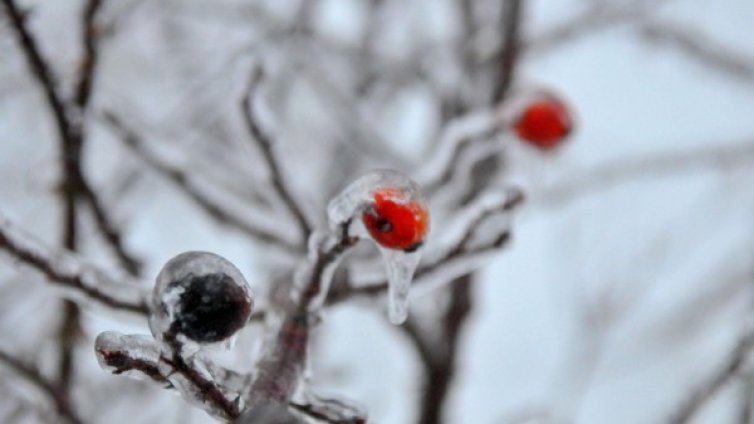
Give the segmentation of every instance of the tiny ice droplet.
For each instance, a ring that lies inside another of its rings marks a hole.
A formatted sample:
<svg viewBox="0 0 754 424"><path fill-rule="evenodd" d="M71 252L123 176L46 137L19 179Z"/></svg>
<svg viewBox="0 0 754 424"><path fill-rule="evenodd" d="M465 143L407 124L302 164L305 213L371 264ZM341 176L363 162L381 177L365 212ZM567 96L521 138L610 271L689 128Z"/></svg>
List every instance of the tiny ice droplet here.
<svg viewBox="0 0 754 424"><path fill-rule="evenodd" d="M421 248L413 252L408 252L381 248L385 262L388 280L388 317L391 324L400 325L406 320L408 313L409 291L412 278L421 258Z"/></svg>

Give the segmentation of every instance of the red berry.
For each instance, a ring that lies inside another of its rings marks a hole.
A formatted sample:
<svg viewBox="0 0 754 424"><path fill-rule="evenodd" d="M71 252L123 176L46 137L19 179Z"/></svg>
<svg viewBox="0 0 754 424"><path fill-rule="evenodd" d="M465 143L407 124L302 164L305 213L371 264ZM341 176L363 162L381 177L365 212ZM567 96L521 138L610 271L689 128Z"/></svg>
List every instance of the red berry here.
<svg viewBox="0 0 754 424"><path fill-rule="evenodd" d="M401 190L391 187L382 187L373 192L373 198L362 214L362 220L368 232L377 243L386 248L408 251L413 251L421 246L428 227L428 213L424 205L420 202L410 198Z"/></svg>
<svg viewBox="0 0 754 424"><path fill-rule="evenodd" d="M547 98L534 101L528 104L514 122L513 127L516 134L523 140L542 150L550 150L558 146L561 141L567 137L571 130L572 124L567 110L565 106L554 98Z"/></svg>

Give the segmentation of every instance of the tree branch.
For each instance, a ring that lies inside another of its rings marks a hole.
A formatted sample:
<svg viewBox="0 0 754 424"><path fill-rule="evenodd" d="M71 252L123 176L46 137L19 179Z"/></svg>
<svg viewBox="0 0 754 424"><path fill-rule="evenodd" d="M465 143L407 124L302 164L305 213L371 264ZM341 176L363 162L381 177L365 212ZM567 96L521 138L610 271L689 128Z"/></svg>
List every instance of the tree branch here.
<svg viewBox="0 0 754 424"><path fill-rule="evenodd" d="M697 387L693 391L689 397L683 402L676 412L668 421L668 423L679 424L690 422L697 412L699 412L706 403L729 381L735 376L739 374L754 345L754 332L750 328L741 338L722 366Z"/></svg>
<svg viewBox="0 0 754 424"><path fill-rule="evenodd" d="M244 95L241 101L241 105L242 115L248 131L251 136L259 148L271 174L271 182L279 196L291 214L295 219L300 229L302 241L305 244L311 231L311 227L302 209L293 196L282 174L278 160L273 150L273 142L268 135L262 129L259 123L253 107L252 101L261 77L261 73L257 71L251 76Z"/></svg>
<svg viewBox="0 0 754 424"><path fill-rule="evenodd" d="M0 350L0 362L4 363L25 379L34 385L53 401L60 417L72 424L79 424L83 423L74 410L72 405L68 401L68 397L63 394L61 390L39 373L37 369L24 363L6 352Z"/></svg>
<svg viewBox="0 0 754 424"><path fill-rule="evenodd" d="M731 143L721 146L706 146L685 151L668 152L658 153L653 155L612 161L576 175L545 191L543 195L538 200L550 206L556 206L567 203L575 198L609 188L626 181L634 181L641 178L651 178L661 176L670 176L682 173L715 168L726 171L735 168L748 169L754 161L754 141Z"/></svg>
<svg viewBox="0 0 754 424"><path fill-rule="evenodd" d="M170 166L159 159L145 148L144 143L136 133L130 129L118 118L113 113L105 112L103 118L118 134L120 139L147 165L159 174L174 184L213 219L218 223L232 227L259 241L276 245L291 253L299 252L299 247L285 241L278 235L244 220L224 208L204 193L192 183L189 174L181 169Z"/></svg>
<svg viewBox="0 0 754 424"><path fill-rule="evenodd" d="M0 249L45 275L50 281L62 286L70 288L106 306L143 315L147 315L147 308L145 300L146 295L127 282L113 280L104 272L84 263L69 251L55 251L45 246L30 236L19 231L6 221L0 220Z"/></svg>
<svg viewBox="0 0 754 424"><path fill-rule="evenodd" d="M754 78L754 57L747 57L740 52L729 49L700 31L664 20L652 20L641 25L638 29L639 35L648 42L673 48L684 54L689 58L709 68L739 79L745 82L752 82Z"/></svg>

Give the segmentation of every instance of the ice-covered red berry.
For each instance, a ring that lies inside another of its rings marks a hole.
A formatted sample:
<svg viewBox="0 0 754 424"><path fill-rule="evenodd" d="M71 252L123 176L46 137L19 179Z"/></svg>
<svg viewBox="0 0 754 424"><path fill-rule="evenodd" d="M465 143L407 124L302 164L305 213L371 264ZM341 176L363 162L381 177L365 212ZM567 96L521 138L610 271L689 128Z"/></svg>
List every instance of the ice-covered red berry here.
<svg viewBox="0 0 754 424"><path fill-rule="evenodd" d="M412 251L421 246L427 231L428 215L426 208L418 199L412 199L399 189L391 187L383 187L377 189L373 192L371 201L366 206L362 214L362 222L372 238L380 245L386 248L408 251Z"/></svg>
<svg viewBox="0 0 754 424"><path fill-rule="evenodd" d="M513 129L516 135L526 142L542 150L551 150L558 146L569 134L572 128L572 122L568 110L565 105L553 96L542 96L541 98L533 99L525 105L513 123Z"/></svg>

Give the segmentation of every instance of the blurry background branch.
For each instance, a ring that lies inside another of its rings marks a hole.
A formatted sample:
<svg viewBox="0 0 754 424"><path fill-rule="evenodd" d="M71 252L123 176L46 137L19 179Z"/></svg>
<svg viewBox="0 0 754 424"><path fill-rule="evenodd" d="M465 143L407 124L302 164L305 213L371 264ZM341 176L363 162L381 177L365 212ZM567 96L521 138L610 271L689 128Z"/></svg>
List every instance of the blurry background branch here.
<svg viewBox="0 0 754 424"><path fill-rule="evenodd" d="M55 385L54 383L43 376L36 368L26 364L21 360L4 351L0 351L0 363L4 363L8 367L15 371L20 376L35 386L47 396L53 403L61 419L70 424L80 424L85 423L78 416L69 402L68 393L63 392L65 389Z"/></svg>

